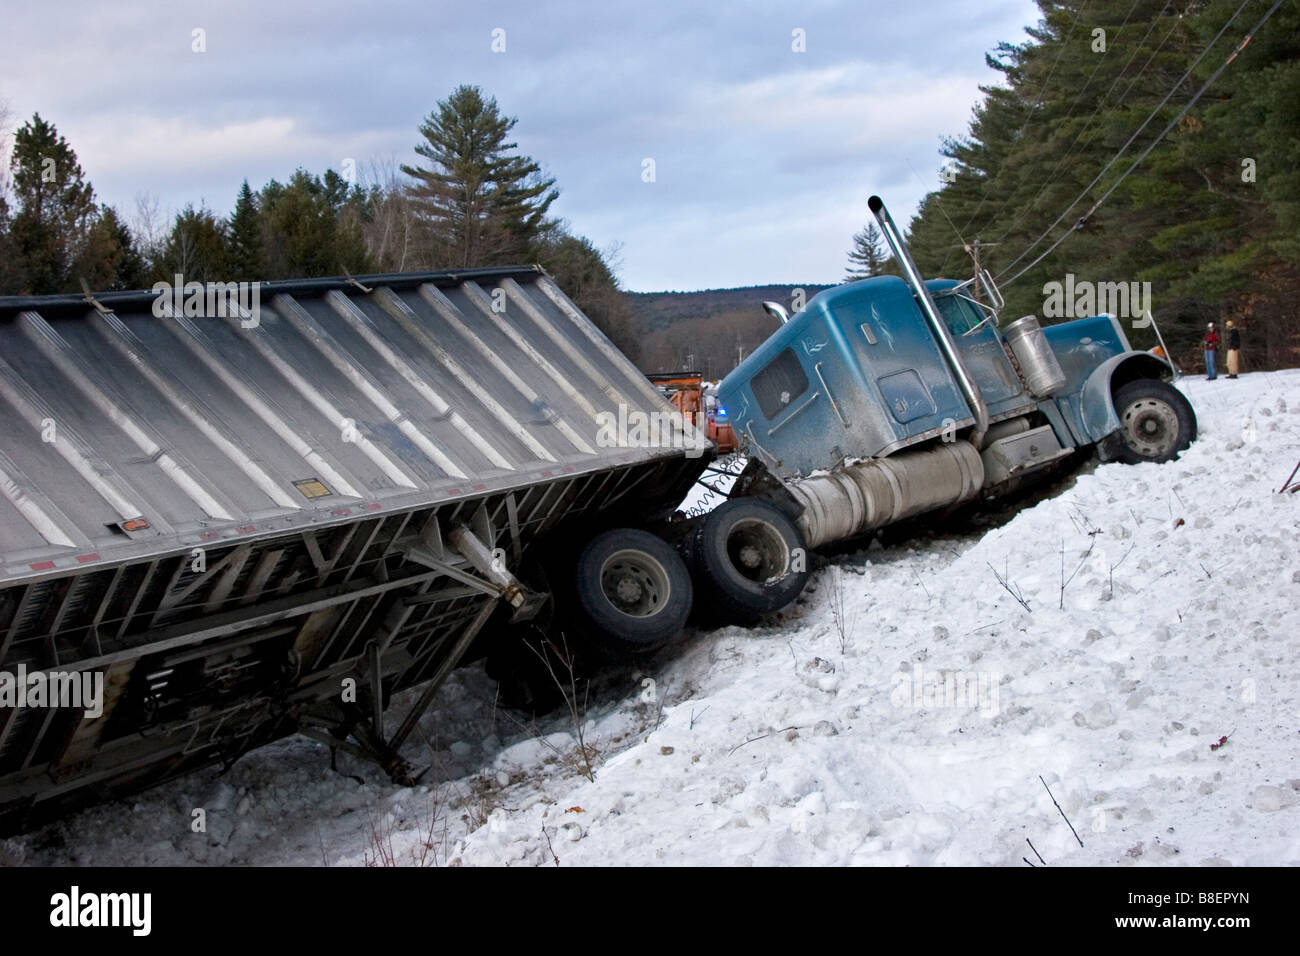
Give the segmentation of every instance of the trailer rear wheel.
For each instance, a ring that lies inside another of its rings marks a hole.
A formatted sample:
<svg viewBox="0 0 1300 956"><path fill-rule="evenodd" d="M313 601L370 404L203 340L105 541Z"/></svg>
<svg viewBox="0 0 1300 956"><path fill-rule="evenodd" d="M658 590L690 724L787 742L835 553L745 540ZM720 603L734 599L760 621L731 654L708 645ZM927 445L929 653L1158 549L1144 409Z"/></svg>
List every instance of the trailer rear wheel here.
<svg viewBox="0 0 1300 956"><path fill-rule="evenodd" d="M1175 458L1196 438L1197 424L1195 414L1190 404L1180 391L1167 383L1154 379L1140 379L1123 385L1115 394L1114 405L1121 424L1121 444L1117 452L1117 459L1130 464L1145 462L1164 462Z"/></svg>
<svg viewBox="0 0 1300 956"><path fill-rule="evenodd" d="M714 510L687 540L686 547L694 571L697 593L708 593L707 606L717 620L727 623L753 624L764 614L788 606L802 591L809 576L806 551L801 534L790 519L776 507L756 499L741 498L727 501Z"/></svg>
<svg viewBox="0 0 1300 956"><path fill-rule="evenodd" d="M595 649L614 658L635 657L661 648L681 631L689 616L693 598L692 579L683 561L673 548L657 536L642 530L622 528L608 530L591 539L578 558L575 581L577 603L593 633Z"/></svg>

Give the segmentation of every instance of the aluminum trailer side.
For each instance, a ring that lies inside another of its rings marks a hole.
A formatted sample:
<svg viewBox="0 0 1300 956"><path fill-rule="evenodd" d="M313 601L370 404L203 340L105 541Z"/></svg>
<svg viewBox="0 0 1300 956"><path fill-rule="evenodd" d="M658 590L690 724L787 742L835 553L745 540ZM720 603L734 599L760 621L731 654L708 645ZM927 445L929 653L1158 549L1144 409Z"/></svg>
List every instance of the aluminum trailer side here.
<svg viewBox="0 0 1300 956"><path fill-rule="evenodd" d="M580 515L618 512L640 521L669 513L705 466L698 435L539 268L516 268L260 283L255 307L144 292L0 299L0 830L25 827L73 805L130 792L300 730L345 750L378 760L399 778L408 770L396 753L438 687L502 600L525 616L539 600L510 571L537 537ZM630 412L678 421L681 443L610 442L600 423ZM53 690L71 691L78 675L103 687L98 707L49 706ZM428 688L396 727L385 727L385 707L394 692L421 684Z"/></svg>

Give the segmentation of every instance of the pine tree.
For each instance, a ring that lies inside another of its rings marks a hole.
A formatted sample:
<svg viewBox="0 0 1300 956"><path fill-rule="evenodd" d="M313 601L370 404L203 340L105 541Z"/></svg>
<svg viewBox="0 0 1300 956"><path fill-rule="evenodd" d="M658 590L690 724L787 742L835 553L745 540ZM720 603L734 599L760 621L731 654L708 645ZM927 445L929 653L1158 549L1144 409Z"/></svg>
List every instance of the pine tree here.
<svg viewBox="0 0 1300 956"><path fill-rule="evenodd" d="M209 209L188 205L177 216L154 270L154 278L171 282L179 274L184 282L231 282L230 253L224 221L218 220Z"/></svg>
<svg viewBox="0 0 1300 956"><path fill-rule="evenodd" d="M502 116L495 99L485 97L477 86L460 86L428 116L419 130L425 139L414 150L429 163L422 167L402 166L402 171L415 180L409 189L414 204L429 223L444 264L458 267L499 264L527 257L543 232L547 210L558 195L553 179L543 177L540 166L528 157L513 153L518 144L506 140L518 120Z"/></svg>
<svg viewBox="0 0 1300 956"><path fill-rule="evenodd" d="M874 223L868 223L864 228L853 236L853 247L848 254L849 264L844 281L852 281L881 275L889 257L884 248L882 235Z"/></svg>
<svg viewBox="0 0 1300 956"><path fill-rule="evenodd" d="M238 195L229 223L230 264L236 279L242 281L257 281L265 277L264 257L261 215L256 198L249 185L248 180L244 180Z"/></svg>
<svg viewBox="0 0 1300 956"><path fill-rule="evenodd" d="M86 244L73 268L78 279L84 279L91 290L110 291L140 289L146 285L146 266L129 230L111 206L101 206L99 217L89 230Z"/></svg>
<svg viewBox="0 0 1300 956"><path fill-rule="evenodd" d="M358 189L350 188L342 177L330 169L322 179L299 168L285 185L272 181L260 193L266 272L277 277L315 277L337 275L344 269L355 274L370 271L373 265L366 249L360 226L365 196Z"/></svg>
<svg viewBox="0 0 1300 956"><path fill-rule="evenodd" d="M10 164L16 208L9 225L9 232L17 262L19 290L29 294L42 294L68 291L76 284L72 266L81 254L98 213L92 186L86 181L75 152L54 126L36 114L16 132Z"/></svg>

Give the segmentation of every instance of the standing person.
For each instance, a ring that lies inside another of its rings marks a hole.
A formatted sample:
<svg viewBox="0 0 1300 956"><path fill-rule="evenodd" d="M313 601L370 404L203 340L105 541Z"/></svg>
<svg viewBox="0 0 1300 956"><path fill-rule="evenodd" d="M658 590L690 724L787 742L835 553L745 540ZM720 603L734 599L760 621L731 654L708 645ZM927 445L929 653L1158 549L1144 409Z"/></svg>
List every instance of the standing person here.
<svg viewBox="0 0 1300 956"><path fill-rule="evenodd" d="M1226 324L1227 330L1227 363L1228 379L1238 379L1239 366L1240 330L1235 327L1233 321L1229 320Z"/></svg>
<svg viewBox="0 0 1300 956"><path fill-rule="evenodd" d="M1216 380L1215 358L1220 339L1213 322L1209 322L1207 328L1207 332L1203 341L1204 357L1207 375L1207 380Z"/></svg>

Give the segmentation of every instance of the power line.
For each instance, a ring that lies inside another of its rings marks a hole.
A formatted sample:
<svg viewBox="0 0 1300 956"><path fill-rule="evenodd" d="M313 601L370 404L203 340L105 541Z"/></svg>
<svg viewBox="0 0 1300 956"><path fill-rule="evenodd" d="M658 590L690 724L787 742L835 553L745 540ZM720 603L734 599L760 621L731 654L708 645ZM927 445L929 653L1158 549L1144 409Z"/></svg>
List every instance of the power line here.
<svg viewBox="0 0 1300 956"><path fill-rule="evenodd" d="M1174 85L1161 101L1113 157L1106 164L1098 174L1062 212L1053 223L1018 256L1002 269L996 278L999 278L1027 255L1048 236L1051 232L1090 191L1104 176L1155 117L1184 82L1191 76L1195 69L1251 0L1242 0L1241 4L1206 47L1197 57L1187 71ZM1176 119L1180 117L1194 104L1206 87L1203 87L1188 104ZM1167 133L1172 126L1165 129L1147 149L1143 158ZM1284 0L1278 0L1260 22L1260 25L1267 20ZM1076 223L1072 230L1077 228L1096 210L1095 205L1092 210ZM1011 281L1023 274L1025 270L1021 270ZM1226 63L1215 74L1215 78L1227 64ZM1044 257L1041 256L1035 260L1035 264ZM1252 34L1247 33L1247 42ZM1107 197L1114 187L1106 193Z"/></svg>
<svg viewBox="0 0 1300 956"><path fill-rule="evenodd" d="M1284 0L1277 0L1274 4L1246 35L1224 62L1220 65L1210 77L1197 91L1190 100L1169 123L1154 140L1118 179L1106 191L1080 219L1068 230L1050 247L1027 266L1014 275L1005 285L1010 285L1026 272L1031 269L1060 245L1075 231L1082 227L1087 221L1118 187L1137 167L1163 139L1168 133L1178 122L1184 116L1221 74L1240 53L1251 40L1258 31L1281 5L1286 1ZM1071 209L1078 201L1076 198L1075 203L1071 203ZM1014 261L1019 261L1023 254ZM1212 41L1210 45L1211 47L1215 41ZM1108 163L1107 168L1112 164ZM1244 8L1245 3L1241 4ZM1182 80L1178 81L1181 85ZM1087 188L1091 189L1091 185ZM1010 265L1006 268L1010 269ZM1215 39L1217 42L1218 36Z"/></svg>

